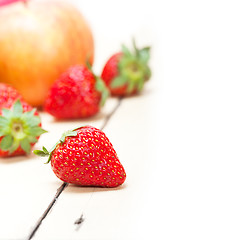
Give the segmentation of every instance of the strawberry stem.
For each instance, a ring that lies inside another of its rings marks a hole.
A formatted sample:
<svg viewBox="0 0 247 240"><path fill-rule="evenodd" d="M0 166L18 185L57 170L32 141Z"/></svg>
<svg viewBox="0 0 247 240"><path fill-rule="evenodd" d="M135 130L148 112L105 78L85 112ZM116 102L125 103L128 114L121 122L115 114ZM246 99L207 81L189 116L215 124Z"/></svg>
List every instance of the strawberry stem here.
<svg viewBox="0 0 247 240"><path fill-rule="evenodd" d="M60 144L64 142L66 137L71 136L77 136L77 132L75 128L74 130L69 130L63 133L61 137L57 143L52 147L50 151L49 151L43 146L42 150L34 150L33 153L41 157L47 157L48 155L48 159L46 163L44 164L48 164L50 161L53 150L54 151L58 144Z"/></svg>

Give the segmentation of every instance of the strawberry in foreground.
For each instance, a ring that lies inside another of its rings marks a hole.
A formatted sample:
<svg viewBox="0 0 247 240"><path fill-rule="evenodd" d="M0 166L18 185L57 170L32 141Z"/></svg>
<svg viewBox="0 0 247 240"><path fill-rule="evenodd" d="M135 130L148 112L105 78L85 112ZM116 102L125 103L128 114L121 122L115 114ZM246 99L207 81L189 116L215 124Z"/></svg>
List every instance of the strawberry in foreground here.
<svg viewBox="0 0 247 240"><path fill-rule="evenodd" d="M63 181L68 183L72 183L77 185L88 186L111 187L116 187L122 184L125 180L126 176L125 171L119 160L117 155L110 141L102 131L94 127L88 126L84 126L71 131L68 131L64 133L58 143L49 152L44 146L42 150L35 150L34 153L40 156L48 156L48 162L51 162L52 169L57 177Z"/></svg>
<svg viewBox="0 0 247 240"><path fill-rule="evenodd" d="M128 49L124 46L122 47L122 51L111 56L109 60L106 63L104 67L102 72L101 77L109 88L112 95L119 96L131 95L140 92L143 88L145 82L150 79L151 75L151 71L148 65L148 63L150 56L150 48L146 47L141 49L137 49L134 41L133 43L134 47L134 51L133 53Z"/></svg>
<svg viewBox="0 0 247 240"><path fill-rule="evenodd" d="M100 78L94 75L90 69L83 65L77 65L70 68L58 79L54 83L49 92L48 97L45 103L45 110L49 113L55 117L59 119L81 118L88 117L92 116L99 112L100 109L104 104L109 94L109 92L104 83Z"/></svg>
<svg viewBox="0 0 247 240"><path fill-rule="evenodd" d="M41 121L37 111L24 101L19 93L13 88L8 85L0 83L0 157L5 157L21 155L25 155L30 153L31 148L38 140L40 135L47 132L41 128Z"/></svg>

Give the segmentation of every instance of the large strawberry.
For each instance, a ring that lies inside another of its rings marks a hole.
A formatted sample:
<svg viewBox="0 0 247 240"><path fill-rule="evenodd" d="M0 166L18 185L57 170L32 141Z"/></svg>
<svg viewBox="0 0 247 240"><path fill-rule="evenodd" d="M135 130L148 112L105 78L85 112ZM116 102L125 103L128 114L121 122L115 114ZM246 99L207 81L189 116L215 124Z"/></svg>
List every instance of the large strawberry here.
<svg viewBox="0 0 247 240"><path fill-rule="evenodd" d="M129 49L124 46L122 47L122 51L111 56L109 60L106 63L104 67L102 72L101 77L109 88L112 95L122 96L134 94L142 90L145 82L149 79L151 75L151 71L148 65L148 63L150 56L149 52L151 48L147 47L140 49L137 48L134 41L134 52L132 53Z"/></svg>
<svg viewBox="0 0 247 240"><path fill-rule="evenodd" d="M64 133L58 143L49 151L43 147L43 150L35 150L34 153L40 156L49 156L48 160L51 164L52 169L57 177L63 181L78 185L87 186L116 187L122 184L125 180L126 176L125 171L119 160L117 155L110 141L102 131L94 127L88 126L84 126L71 131L68 131Z"/></svg>
<svg viewBox="0 0 247 240"><path fill-rule="evenodd" d="M11 156L24 155L30 153L31 148L38 140L40 135L46 131L41 128L41 121L37 111L24 101L19 93L15 89L8 85L0 83L0 157L6 157Z"/></svg>
<svg viewBox="0 0 247 240"><path fill-rule="evenodd" d="M59 119L63 119L78 118L89 117L99 112L101 106L103 106L107 97L109 92L104 83L99 77L95 76L89 68L83 65L77 65L70 68L55 81L49 92L47 99L45 103L45 110L49 113L55 117Z"/></svg>

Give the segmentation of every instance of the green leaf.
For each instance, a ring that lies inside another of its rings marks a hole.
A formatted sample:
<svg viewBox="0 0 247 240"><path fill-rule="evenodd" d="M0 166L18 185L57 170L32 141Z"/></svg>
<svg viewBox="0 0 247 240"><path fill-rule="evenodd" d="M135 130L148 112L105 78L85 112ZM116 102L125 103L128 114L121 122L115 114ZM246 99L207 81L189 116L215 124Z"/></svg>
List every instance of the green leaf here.
<svg viewBox="0 0 247 240"><path fill-rule="evenodd" d="M23 113L23 116L21 116L25 118L29 118L33 117L36 110L37 109L31 109L33 110Z"/></svg>
<svg viewBox="0 0 247 240"><path fill-rule="evenodd" d="M19 146L19 141L15 141L15 138L13 142L13 143L9 150L9 152L10 154L17 150Z"/></svg>
<svg viewBox="0 0 247 240"><path fill-rule="evenodd" d="M140 61L143 63L147 64L148 60L149 62L150 56L150 47L146 47L138 51L138 56Z"/></svg>
<svg viewBox="0 0 247 240"><path fill-rule="evenodd" d="M128 48L124 45L122 45L122 51L125 56L130 57L132 56L132 54Z"/></svg>
<svg viewBox="0 0 247 240"><path fill-rule="evenodd" d="M103 91L101 96L100 107L103 107L110 93L109 94L109 90L105 91Z"/></svg>
<svg viewBox="0 0 247 240"><path fill-rule="evenodd" d="M144 78L145 76L145 81L149 80L152 74L151 69L147 66L146 65L145 71Z"/></svg>
<svg viewBox="0 0 247 240"><path fill-rule="evenodd" d="M64 132L61 137L60 139L60 143L63 143L64 142L66 137L73 136L77 136L77 131L71 130L67 130L69 131Z"/></svg>
<svg viewBox="0 0 247 240"><path fill-rule="evenodd" d="M102 79L98 77L97 76L96 83L96 89L101 92L105 90L105 88L106 88L104 83Z"/></svg>
<svg viewBox="0 0 247 240"><path fill-rule="evenodd" d="M49 153L47 154L48 153L41 150L35 150L32 152L36 155L40 156L41 157L45 157L49 155Z"/></svg>
<svg viewBox="0 0 247 240"><path fill-rule="evenodd" d="M45 152L48 156L50 154L48 150L43 146L43 149L42 147L44 154Z"/></svg>
<svg viewBox="0 0 247 240"><path fill-rule="evenodd" d="M20 143L21 148L28 154L29 152L30 154L31 147L30 143L27 138L25 138L21 140Z"/></svg>
<svg viewBox="0 0 247 240"><path fill-rule="evenodd" d="M1 127L0 132L0 137L8 135L12 135L11 132L11 130L9 126L4 126L6 127Z"/></svg>
<svg viewBox="0 0 247 240"><path fill-rule="evenodd" d="M28 133L32 136L40 136L42 134L47 132L47 131L38 126L35 126L31 128L28 130Z"/></svg>
<svg viewBox="0 0 247 240"><path fill-rule="evenodd" d="M0 116L0 137L7 135L11 135L11 130L10 128L8 119L2 116Z"/></svg>
<svg viewBox="0 0 247 240"><path fill-rule="evenodd" d="M11 118L12 116L12 111L8 109L4 108L3 107L2 112L3 117L7 118Z"/></svg>
<svg viewBox="0 0 247 240"><path fill-rule="evenodd" d="M20 118L22 120L26 123L26 125L30 127L37 126L39 125L41 121L40 118L41 117L35 116L34 115L34 114L36 110L34 108L32 111L23 113Z"/></svg>
<svg viewBox="0 0 247 240"><path fill-rule="evenodd" d="M40 117L36 116L33 116L31 121L29 120L28 119L28 123L30 127L33 126L38 126L41 122L41 121Z"/></svg>
<svg viewBox="0 0 247 240"><path fill-rule="evenodd" d="M137 84L137 91L139 92L143 89L144 83L144 81L139 81Z"/></svg>
<svg viewBox="0 0 247 240"><path fill-rule="evenodd" d="M50 161L53 150L54 151L58 144L62 143L64 142L66 137L73 136L77 136L77 131L73 130L69 130L65 132L64 132L61 137L59 141L54 145L50 151L49 151L44 147L43 146L42 150L35 150L33 151L34 153L35 154L42 157L49 156L47 161L46 163L47 165Z"/></svg>
<svg viewBox="0 0 247 240"><path fill-rule="evenodd" d="M2 137L6 135L2 130L0 133L0 137Z"/></svg>
<svg viewBox="0 0 247 240"><path fill-rule="evenodd" d="M89 61L89 59L86 60L86 65L89 70L90 70L94 77L96 81L96 85L95 86L96 90L100 92L101 93L101 97L100 106L103 106L106 100L109 95L109 91L104 82L101 78L94 74L92 67L92 66Z"/></svg>
<svg viewBox="0 0 247 240"><path fill-rule="evenodd" d="M89 60L89 58L87 58L86 61L86 66L92 73L92 66Z"/></svg>
<svg viewBox="0 0 247 240"><path fill-rule="evenodd" d="M114 78L112 82L111 83L111 87L113 88L117 88L122 86L128 82L127 78L126 78L122 76L117 76L119 77Z"/></svg>
<svg viewBox="0 0 247 240"><path fill-rule="evenodd" d="M36 143L38 141L37 137L33 136L27 136L29 142L32 143Z"/></svg>
<svg viewBox="0 0 247 240"><path fill-rule="evenodd" d="M10 135L6 135L8 136L4 136L1 141L0 146L0 148L4 151L6 151L10 149L13 143L13 137Z"/></svg>
<svg viewBox="0 0 247 240"><path fill-rule="evenodd" d="M133 81L129 81L127 89L127 93L130 94L133 90L135 86L135 83Z"/></svg>
<svg viewBox="0 0 247 240"><path fill-rule="evenodd" d="M48 158L47 162L44 163L47 164L50 162L51 158L51 153Z"/></svg>
<svg viewBox="0 0 247 240"><path fill-rule="evenodd" d="M50 154L47 164L50 160L51 154L53 151L54 151L58 144L62 143L64 142L66 137L73 136L77 136L77 131L75 130L67 130L69 131L65 131L62 135L58 142L51 148L49 152ZM47 150L46 150L47 152L49 151ZM44 149L43 150L44 152Z"/></svg>
<svg viewBox="0 0 247 240"><path fill-rule="evenodd" d="M57 145L61 143L59 140L50 150L50 154L51 153L54 151L57 146Z"/></svg>
<svg viewBox="0 0 247 240"><path fill-rule="evenodd" d="M21 103L20 100L18 100L14 103L13 107L13 111L14 117L20 117L21 116L23 112L23 108Z"/></svg>
<svg viewBox="0 0 247 240"><path fill-rule="evenodd" d="M8 123L8 121L5 117L1 116L0 117L0 128L1 126L0 131L1 133L2 128L6 126Z"/></svg>
<svg viewBox="0 0 247 240"><path fill-rule="evenodd" d="M101 107L104 106L105 103L110 93L104 82L101 78L97 77L96 78L96 90L100 92L101 93L101 97L100 104Z"/></svg>

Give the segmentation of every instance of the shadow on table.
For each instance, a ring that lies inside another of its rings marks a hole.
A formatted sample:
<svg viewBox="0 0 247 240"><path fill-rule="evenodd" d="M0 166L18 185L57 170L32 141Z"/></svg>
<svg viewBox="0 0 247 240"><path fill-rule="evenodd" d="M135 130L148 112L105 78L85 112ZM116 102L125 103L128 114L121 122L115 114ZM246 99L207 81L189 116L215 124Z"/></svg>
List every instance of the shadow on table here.
<svg viewBox="0 0 247 240"><path fill-rule="evenodd" d="M0 160L0 164L13 164L26 161L33 159L33 155L31 154L29 155L23 156L19 156L5 157L1 157Z"/></svg>
<svg viewBox="0 0 247 240"><path fill-rule="evenodd" d="M84 193L100 192L113 191L117 191L125 189L127 187L126 184L124 184L114 188L95 187L87 186L80 186L72 184L69 184L67 188L66 188L64 192L71 193L76 193L74 194L81 193L79 194Z"/></svg>

